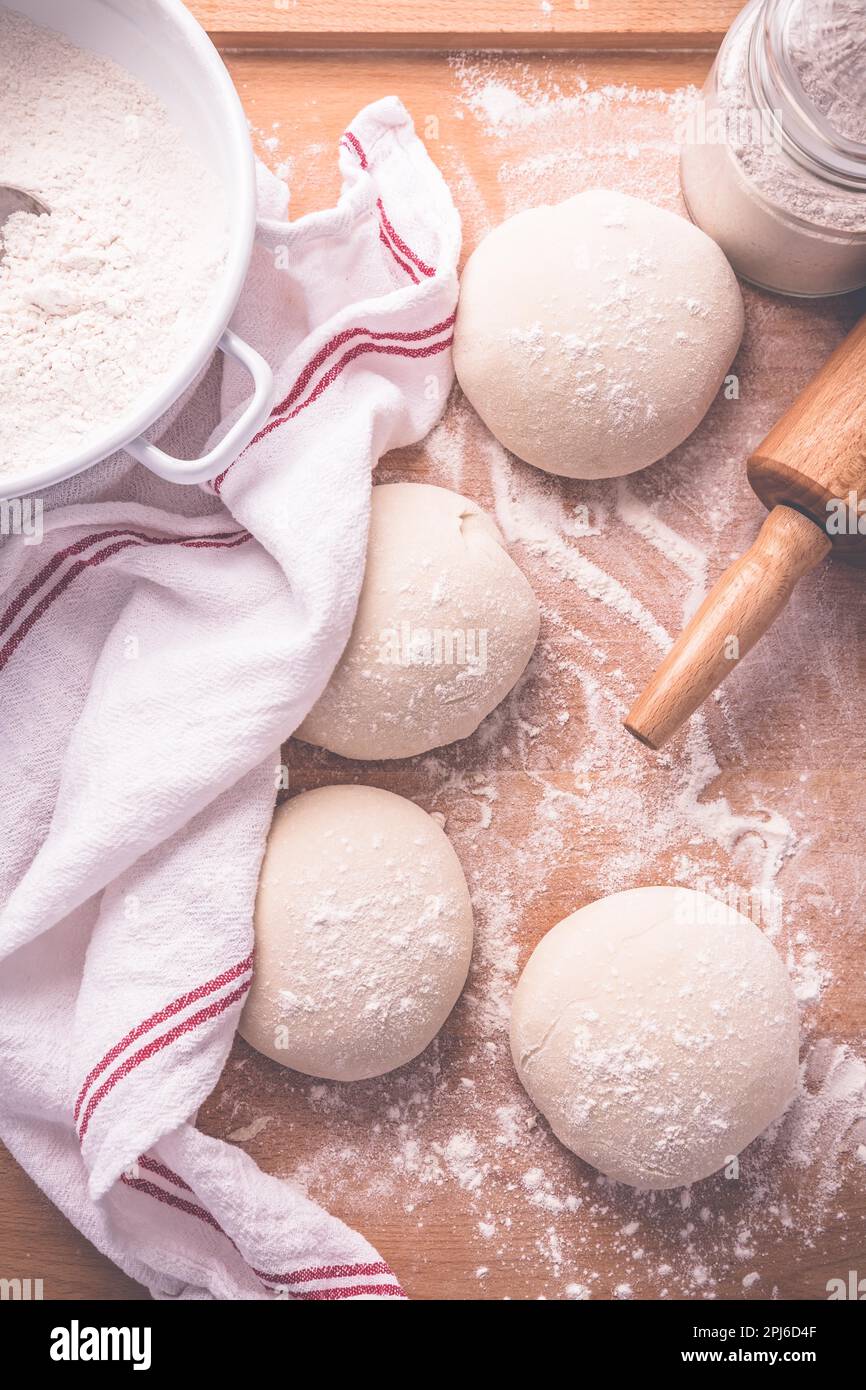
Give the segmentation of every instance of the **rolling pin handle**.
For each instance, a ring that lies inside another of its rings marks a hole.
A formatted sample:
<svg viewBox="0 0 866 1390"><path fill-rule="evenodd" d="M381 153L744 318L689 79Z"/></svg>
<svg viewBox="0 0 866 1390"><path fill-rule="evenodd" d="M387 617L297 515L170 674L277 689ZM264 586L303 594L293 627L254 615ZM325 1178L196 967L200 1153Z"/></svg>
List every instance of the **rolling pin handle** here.
<svg viewBox="0 0 866 1390"><path fill-rule="evenodd" d="M624 720L625 728L642 743L657 751L720 683L738 661L747 654L781 612L800 578L819 564L831 550L831 542L825 531L802 513L784 505L774 506L750 549L722 575Z"/></svg>

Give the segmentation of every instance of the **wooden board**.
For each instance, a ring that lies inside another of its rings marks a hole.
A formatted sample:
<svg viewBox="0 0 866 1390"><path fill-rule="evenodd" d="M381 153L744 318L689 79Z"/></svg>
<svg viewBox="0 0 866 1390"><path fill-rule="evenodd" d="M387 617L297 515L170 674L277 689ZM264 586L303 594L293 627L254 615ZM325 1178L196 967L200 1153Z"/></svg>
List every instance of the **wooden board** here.
<svg viewBox="0 0 866 1390"><path fill-rule="evenodd" d="M572 12L556 0L551 16L516 0L474 6L322 3L282 7L200 0L192 8L231 49L226 58L247 110L260 152L272 163L294 160L291 177L293 216L332 203L340 188L334 153L340 134L359 107L387 92L398 91L422 130L431 115L437 120L430 149L451 184L464 218L467 252L483 225L507 212L498 143L467 110L453 63L441 46L538 47L551 44L594 50L550 57L539 52L501 60L520 66L524 81L571 90L582 81L593 91L615 83L646 92L702 82L715 44L739 5L703 0L677 6L595 0L588 11ZM832 876L846 911L821 938L833 968L820 1008L822 1037L837 1046L864 1035L863 938L856 909L866 804L848 769L863 762L864 745L853 740L842 758L819 717L829 701L845 702L817 662L792 669L790 651L806 642L786 629L768 641L738 697L749 707L749 736L724 708L710 713L710 738L723 766L711 794L728 796L733 806L794 804L815 818L815 845L796 860L800 883L824 884L836 825L845 827ZM488 1178L490 1225L511 1221L507 1237L490 1241L479 1230L477 1198L458 1184L419 1188L417 1208L377 1196L365 1168L353 1181L339 1155L334 1158L335 1183L323 1182L321 1161L309 1187L338 1214L364 1229L416 1298L561 1298L585 1277L571 1255L560 1270L546 1248L550 1219L543 1206L515 1200L514 1189L527 1165L521 1151L519 1168L506 1159ZM325 1097L237 1043L220 1085L198 1117L203 1129L242 1144L269 1171L297 1177L334 1142L383 1144L381 1130L402 1124L417 1094L430 1110L430 1137L445 1144L452 1121L426 1061L403 1079L360 1088L331 1088ZM563 749L546 743L534 761L490 771L473 739L432 768L423 762L363 768L317 755L296 744L286 751L293 788L359 777L445 811L468 873L479 798L454 788L453 777L485 770L499 847L518 841L521 819L537 806L539 766L551 787L572 785ZM4 1154L0 1160L0 1246L9 1269L44 1279L47 1298L132 1298L141 1291L83 1241ZM818 1241L806 1241L795 1223L754 1253L762 1277L749 1296L824 1298L826 1278L866 1264L863 1191L850 1183L840 1191ZM514 887L521 963L545 930L576 906L603 891L603 861L624 853L627 825L592 828L552 862L544 890L530 892L504 854L501 873ZM463 1075L478 1088L477 1113L519 1100L519 1089L502 1055L490 1071L477 1064L482 1039L470 1009L460 1006L432 1058L455 1086ZM621 1283L629 1206L593 1215L592 1296L610 1298ZM760 375L761 342L751 347L751 370L766 396L767 425L800 383L783 343ZM866 620L857 581L847 573L837 582L850 607L848 693L866 688ZM664 1267L690 1221L670 1203L657 1220L639 1223L648 1268ZM379 477L450 482L446 466L426 445L384 460ZM562 673L529 693L524 722L530 724L550 702L583 719L583 692ZM675 631L681 615L665 558L641 556L642 582L654 592L664 621ZM493 508L490 470L478 436L467 447L460 488ZM732 473L735 517L724 536L729 551L743 543L761 512L738 473ZM560 1193L587 1180L541 1130L537 1150L555 1170ZM588 638L601 642L610 618L578 594L574 609ZM750 1264L714 1276L713 1293L722 1298L743 1298ZM619 654L638 680L650 670L651 653L625 636ZM711 1200L718 1218L733 1225L740 1218L738 1193L715 1188ZM661 882L676 872L677 851L667 849L645 872ZM600 802L618 777L615 763L590 773ZM828 346L839 333L839 309L816 310ZM668 470L667 486L682 499L688 494L683 460ZM820 909L796 899L806 927L821 934ZM516 557L544 582L540 566L518 545ZM655 1296L660 1284L636 1280L636 1297ZM662 781L677 774L677 756L652 774ZM797 790L801 773L808 776L809 801ZM804 710L814 720L804 749ZM546 624L546 643L564 640ZM785 662L785 692L776 674ZM793 1202L798 1178L785 1195Z"/></svg>
<svg viewBox="0 0 866 1390"><path fill-rule="evenodd" d="M572 48L715 48L741 7L737 0L688 0L672 5L660 0L555 0L546 8L536 0L440 0L432 6L398 0L362 0L362 4L336 0L275 0L270 4L249 3L245 0L197 0L189 7L222 47L411 49L424 48L552 49L560 46Z"/></svg>

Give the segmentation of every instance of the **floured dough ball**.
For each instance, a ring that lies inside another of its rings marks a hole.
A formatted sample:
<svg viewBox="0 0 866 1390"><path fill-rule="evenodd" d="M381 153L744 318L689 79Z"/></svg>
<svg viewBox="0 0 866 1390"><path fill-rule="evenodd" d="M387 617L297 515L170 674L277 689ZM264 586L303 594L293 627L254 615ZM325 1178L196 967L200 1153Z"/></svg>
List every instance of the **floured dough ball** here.
<svg viewBox="0 0 866 1390"><path fill-rule="evenodd" d="M374 487L366 573L350 642L326 690L298 730L297 737L344 756L362 759L406 758L469 736L513 687L530 659L539 631L539 607L529 583L508 554L498 529L476 504L446 489L411 482Z"/></svg>
<svg viewBox="0 0 866 1390"><path fill-rule="evenodd" d="M621 892L595 902L563 920L544 937L528 961L515 992L511 1023L512 1055L522 1083L563 1144L609 1177L638 1187L661 1189L692 1183L717 1171L783 1113L795 1095L798 1079L798 1017L792 988L784 965L769 941L749 919L707 895L673 887L648 887Z"/></svg>
<svg viewBox="0 0 866 1390"><path fill-rule="evenodd" d="M681 443L697 426L716 395L740 343L744 324L743 302L735 276L719 246L688 220L633 197L592 189L555 206L543 206L517 214L489 234L470 257L463 274L454 344L455 370L465 394L497 439L522 459L550 473L586 479L624 475L650 465Z"/></svg>
<svg viewBox="0 0 866 1390"><path fill-rule="evenodd" d="M459 860L439 824L414 803L384 790L355 786L332 786L299 795L277 809L267 844L255 908L255 954L253 980L240 1023L240 1033L255 1049L295 1070L330 1080L351 1081L382 1075L418 1056L437 1034L460 995L469 968L473 936L472 907Z"/></svg>

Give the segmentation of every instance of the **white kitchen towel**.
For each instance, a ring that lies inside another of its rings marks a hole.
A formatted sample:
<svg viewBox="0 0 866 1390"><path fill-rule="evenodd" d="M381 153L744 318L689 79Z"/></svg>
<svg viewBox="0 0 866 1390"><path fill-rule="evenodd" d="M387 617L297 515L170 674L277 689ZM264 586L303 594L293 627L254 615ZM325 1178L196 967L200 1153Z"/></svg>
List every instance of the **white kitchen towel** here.
<svg viewBox="0 0 866 1390"><path fill-rule="evenodd" d="M276 793L279 749L321 694L349 636L363 574L373 465L386 450L419 440L437 420L450 388L460 222L446 187L395 97L364 109L341 141L342 192L336 208L289 223L286 188L260 170L260 224L251 271L233 326L269 358L277 377L276 409L251 446L214 482L196 490L163 483L123 455L44 494L44 541L13 535L0 546L0 794L6 819L0 859L0 1133L13 1155L85 1235L160 1298L403 1298L397 1277L365 1240L283 1181L264 1174L242 1150L195 1131L193 1117L220 1077L251 976L253 896ZM188 449L204 444L214 402L212 372L168 438ZM221 434L249 387L231 368L224 378Z"/></svg>

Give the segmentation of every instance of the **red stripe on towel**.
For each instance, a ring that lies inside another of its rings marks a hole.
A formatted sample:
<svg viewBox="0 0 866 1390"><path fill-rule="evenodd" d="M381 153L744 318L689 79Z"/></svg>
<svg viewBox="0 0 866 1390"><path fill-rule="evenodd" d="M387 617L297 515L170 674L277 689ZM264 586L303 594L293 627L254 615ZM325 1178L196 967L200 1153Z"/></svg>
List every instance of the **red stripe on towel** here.
<svg viewBox="0 0 866 1390"><path fill-rule="evenodd" d="M189 1215L195 1216L222 1234L225 1234L219 1224L205 1208L180 1197L173 1193L169 1193L146 1180L133 1178L126 1174L121 1174L121 1181L127 1186L163 1202L168 1205Z"/></svg>
<svg viewBox="0 0 866 1390"><path fill-rule="evenodd" d="M175 544L190 548L235 548L251 539L250 534L242 531L226 542L203 538L183 538L145 537L142 541L136 537L119 540L94 555L76 561L40 600L0 649L0 671L4 667L26 636L56 601L75 580L90 569L97 567L127 548L144 548L150 545ZM27 597L19 596L22 607ZM14 608L18 599L9 608Z"/></svg>
<svg viewBox="0 0 866 1390"><path fill-rule="evenodd" d="M366 353L374 353L411 358L421 358L433 356L450 347L453 341L453 335L448 338L422 347L406 347L398 344L361 342L348 351L319 381L311 394L290 412L277 419L273 419L261 429L244 452L214 480L214 490L219 494L226 476L245 453L279 427L295 418L304 409L313 403L340 375L347 366L358 357Z"/></svg>
<svg viewBox="0 0 866 1390"><path fill-rule="evenodd" d="M394 1284L367 1284L339 1285L330 1289L302 1291L296 1288L290 1297L309 1301L336 1300L365 1295L406 1298L405 1292L397 1282L393 1270L383 1262L353 1264L298 1271L286 1276L276 1277L262 1275L243 1257L236 1244L209 1211L201 1205L188 1201L149 1182L122 1174L120 1179L127 1186L203 1222L229 1240L243 1262L264 1283L271 1283L286 1287L328 1278L344 1279L386 1274L395 1280ZM187 1186L178 1176L166 1170L178 1185Z"/></svg>
<svg viewBox="0 0 866 1390"><path fill-rule="evenodd" d="M253 956L251 952L246 958L196 988L183 994L142 1021L117 1042L92 1069L83 1083L74 1108L74 1119L77 1120L85 1095L98 1076L124 1051L135 1041L156 1026L166 1021L191 1004L231 982L252 968Z"/></svg>
<svg viewBox="0 0 866 1390"><path fill-rule="evenodd" d="M380 1261L366 1264L334 1265L300 1269L285 1274L270 1274L257 1269L255 1271L261 1279L269 1283L288 1286L330 1279L353 1278L363 1275L389 1275L393 1277L393 1272L385 1262Z"/></svg>
<svg viewBox="0 0 866 1390"><path fill-rule="evenodd" d="M292 1296L298 1300L311 1301L334 1301L366 1296L406 1298L405 1292L399 1285L393 1284L335 1286L326 1289L303 1291L296 1291Z"/></svg>
<svg viewBox="0 0 866 1390"><path fill-rule="evenodd" d="M417 278L409 268L399 259L394 248L402 253L426 277L434 277L437 271L418 256L399 234L388 217L381 196L376 204L380 219L383 240L398 261L418 284ZM351 130L346 130L340 142L353 150L358 158L361 168L367 172L370 163L360 142Z"/></svg>
<svg viewBox="0 0 866 1390"><path fill-rule="evenodd" d="M402 252L421 272L425 277L433 277L436 273L436 269L423 261L408 245L395 230L387 216L382 200L378 198L377 204L383 228L398 250Z"/></svg>
<svg viewBox="0 0 866 1390"><path fill-rule="evenodd" d="M408 331L373 330L363 326L349 328L333 336L313 357L302 370L288 394L271 411L272 418L282 414L291 407L302 394L317 371L338 348L355 338L364 337L374 342L387 341L412 343L424 341L446 331L454 325L457 313L452 313L449 317L430 327Z"/></svg>
<svg viewBox="0 0 866 1390"><path fill-rule="evenodd" d="M149 536L145 533L134 531L130 528L117 528L99 532L83 537L60 550L51 558L16 597L0 617L0 632L4 631L25 605L44 585L66 559L102 541L128 536L157 543L169 541L185 544L192 542L217 542L237 539L242 533L236 531L214 533L196 538L165 538Z"/></svg>
<svg viewBox="0 0 866 1390"><path fill-rule="evenodd" d="M234 1003L245 996L251 982L251 977L230 994L213 1002L163 1034L154 1039L122 1062L92 1095L83 1114L79 1127L79 1141L83 1143L93 1112L114 1087L140 1065L193 1030L217 1017Z"/></svg>
<svg viewBox="0 0 866 1390"><path fill-rule="evenodd" d="M141 1155L136 1162L138 1166L149 1171L180 1188L188 1191L192 1190L187 1183L164 1164L153 1159L148 1155Z"/></svg>
<svg viewBox="0 0 866 1390"><path fill-rule="evenodd" d="M416 285L420 283L418 277L408 262L403 260L394 248L385 233L382 227L380 226L379 236L380 240L384 245L400 268L405 272Z"/></svg>

